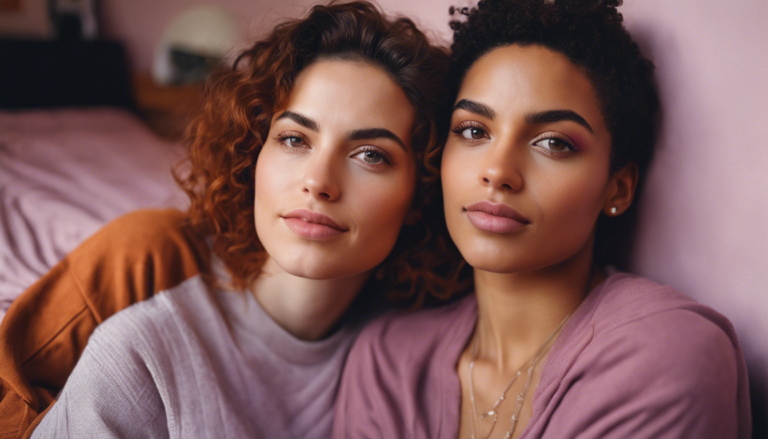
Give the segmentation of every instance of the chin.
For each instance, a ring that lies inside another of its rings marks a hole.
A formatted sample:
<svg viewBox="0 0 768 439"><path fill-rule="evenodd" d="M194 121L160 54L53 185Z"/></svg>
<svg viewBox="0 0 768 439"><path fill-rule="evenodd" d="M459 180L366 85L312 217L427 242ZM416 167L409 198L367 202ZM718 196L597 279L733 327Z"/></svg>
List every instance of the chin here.
<svg viewBox="0 0 768 439"><path fill-rule="evenodd" d="M313 280L329 280L350 277L360 272L350 272L349 264L342 261L335 261L330 258L312 258L304 256L299 258L286 260L285 258L272 257L276 264L284 271L290 275Z"/></svg>
<svg viewBox="0 0 768 439"><path fill-rule="evenodd" d="M570 248L544 249L538 252L524 251L513 252L509 250L497 249L491 251L486 247L461 252L468 264L477 270L494 273L519 273L530 272L559 266L573 260L588 248L584 246L580 248L574 245L575 249Z"/></svg>
<svg viewBox="0 0 768 439"><path fill-rule="evenodd" d="M347 277L336 268L327 264L308 264L304 263L300 264L280 264L278 261L278 265L286 272L291 275L313 280L327 280L336 279L342 277Z"/></svg>
<svg viewBox="0 0 768 439"><path fill-rule="evenodd" d="M494 273L513 273L531 270L531 267L527 267L519 261L514 258L504 257L499 257L498 255L481 254L477 255L466 255L464 257L468 264L474 269Z"/></svg>

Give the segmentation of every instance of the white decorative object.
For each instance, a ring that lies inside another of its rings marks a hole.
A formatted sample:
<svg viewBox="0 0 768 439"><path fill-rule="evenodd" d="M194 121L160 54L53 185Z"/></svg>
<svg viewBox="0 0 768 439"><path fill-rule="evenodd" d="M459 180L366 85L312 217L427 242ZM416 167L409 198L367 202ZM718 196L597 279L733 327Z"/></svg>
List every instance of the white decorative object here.
<svg viewBox="0 0 768 439"><path fill-rule="evenodd" d="M175 81L174 70L171 60L171 49L180 49L206 57L224 58L241 37L241 31L240 24L233 13L228 10L218 6L201 6L187 10L172 20L163 33L161 40L156 50L152 70L152 76L155 82L162 84L169 84Z"/></svg>

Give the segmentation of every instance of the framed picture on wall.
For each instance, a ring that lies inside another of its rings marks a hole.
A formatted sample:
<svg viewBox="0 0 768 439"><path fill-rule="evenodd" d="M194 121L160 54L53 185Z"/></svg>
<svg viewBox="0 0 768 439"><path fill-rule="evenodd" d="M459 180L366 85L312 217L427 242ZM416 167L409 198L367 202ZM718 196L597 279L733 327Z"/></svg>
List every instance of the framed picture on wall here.
<svg viewBox="0 0 768 439"><path fill-rule="evenodd" d="M82 39L93 40L98 38L97 4L95 0L48 0L48 6L49 14L54 32L59 39Z"/></svg>

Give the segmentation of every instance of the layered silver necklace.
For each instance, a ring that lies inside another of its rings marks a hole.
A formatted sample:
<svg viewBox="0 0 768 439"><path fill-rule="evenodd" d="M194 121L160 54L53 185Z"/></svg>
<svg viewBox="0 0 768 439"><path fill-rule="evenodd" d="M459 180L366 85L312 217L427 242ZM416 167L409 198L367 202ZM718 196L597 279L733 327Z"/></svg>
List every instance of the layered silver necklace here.
<svg viewBox="0 0 768 439"><path fill-rule="evenodd" d="M518 370L491 408L492 409L482 412L478 412L477 406L475 401L473 383L473 375L474 363L477 357L479 342L479 337L476 337L473 346L472 356L469 365L469 389L471 405L470 422L472 432L471 439L478 439L478 435L476 435L475 418L481 421L489 418L493 419L490 429L483 439L488 439L492 434L498 420L498 415L497 408L505 399L508 391L527 367L527 374L526 381L522 390L517 396L515 403L515 408L511 420L511 425L506 434L506 438L511 438L519 419L523 404L531 383L533 370L545 352L546 348L565 324L571 314L570 312L561 322L545 341L532 358L525 362L522 367Z"/></svg>

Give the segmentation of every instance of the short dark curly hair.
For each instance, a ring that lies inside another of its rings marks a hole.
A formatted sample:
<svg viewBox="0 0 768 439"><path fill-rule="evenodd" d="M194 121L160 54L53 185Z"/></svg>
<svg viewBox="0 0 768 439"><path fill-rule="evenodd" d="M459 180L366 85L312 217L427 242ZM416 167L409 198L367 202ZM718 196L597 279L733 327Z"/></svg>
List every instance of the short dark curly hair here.
<svg viewBox="0 0 768 439"><path fill-rule="evenodd" d="M637 163L642 177L651 161L656 136L659 101L653 74L654 66L641 52L624 27L622 14L617 11L623 0L481 0L475 8L450 8L451 15L465 15L465 20L451 22L454 38L452 46L453 68L451 79L453 89L456 93L464 75L477 59L497 47L515 44L522 45L540 45L567 56L571 62L583 69L595 89L612 141L611 171L615 172L630 163Z"/></svg>
<svg viewBox="0 0 768 439"><path fill-rule="evenodd" d="M450 14L464 19L451 21L454 37L452 47L452 70L448 76L454 100L465 75L475 61L495 48L514 44L523 45L539 45L564 55L583 70L594 88L612 141L610 167L611 174L631 163L636 163L642 183L652 158L657 133L660 108L653 63L644 56L623 25L623 18L618 9L623 0L480 0L475 8L450 8ZM597 264L612 264L624 269L628 264L637 217L637 201L623 216L615 217L600 216L597 226L594 257Z"/></svg>

